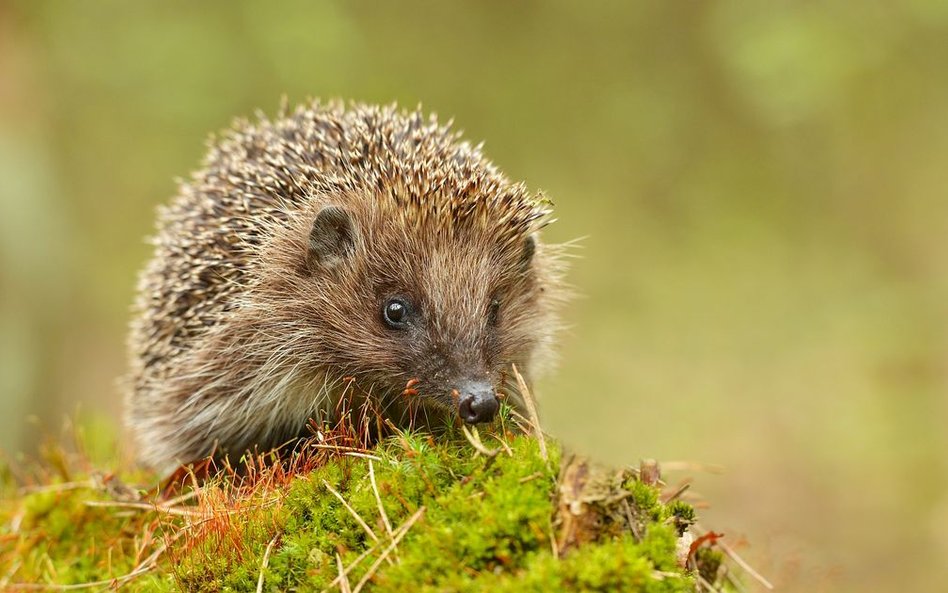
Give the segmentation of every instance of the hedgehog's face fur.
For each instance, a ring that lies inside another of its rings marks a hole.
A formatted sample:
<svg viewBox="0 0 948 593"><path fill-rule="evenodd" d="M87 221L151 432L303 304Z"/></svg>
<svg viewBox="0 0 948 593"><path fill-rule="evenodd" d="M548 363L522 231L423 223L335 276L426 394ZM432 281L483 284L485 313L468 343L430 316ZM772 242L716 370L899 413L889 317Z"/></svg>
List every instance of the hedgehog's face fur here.
<svg viewBox="0 0 948 593"><path fill-rule="evenodd" d="M293 241L279 249L284 254L296 252L297 266L290 264L275 290L298 304L297 332L305 332L314 368L336 368L391 413L421 412L427 415L458 417L469 424L492 420L499 407L498 392L512 363L525 370L534 351L553 330L554 321L536 313L543 310L543 256L534 231L538 217L518 221L493 222L480 211L431 213L407 215L395 195L370 199L358 198L323 202L299 222ZM336 384L342 377L330 377L323 384Z"/></svg>
<svg viewBox="0 0 948 593"><path fill-rule="evenodd" d="M432 117L388 107L311 103L271 120L240 121L213 144L203 166L160 214L154 256L143 272L129 341L128 422L142 446L140 457L151 465L165 468L204 457L279 446L301 435L312 418L336 420L342 411L373 407L398 426L445 417L473 422L493 417L506 372L514 363L528 382L550 362L559 305L564 298L562 246L542 244L537 235L549 215L547 202L507 179L480 151Z"/></svg>

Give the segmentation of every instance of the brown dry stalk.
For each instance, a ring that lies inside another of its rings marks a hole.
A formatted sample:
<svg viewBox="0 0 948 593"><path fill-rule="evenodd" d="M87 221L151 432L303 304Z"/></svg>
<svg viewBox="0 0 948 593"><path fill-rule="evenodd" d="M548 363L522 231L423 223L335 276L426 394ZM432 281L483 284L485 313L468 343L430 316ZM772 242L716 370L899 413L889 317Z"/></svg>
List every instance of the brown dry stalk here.
<svg viewBox="0 0 948 593"><path fill-rule="evenodd" d="M515 364L512 364L512 370L530 417L530 422L533 428L533 431L539 443L540 453L543 460L548 462L548 454L544 436L540 425L538 413L535 401L524 379L518 370Z"/></svg>
<svg viewBox="0 0 948 593"><path fill-rule="evenodd" d="M347 575L363 560L371 554L375 552L380 545L376 544L362 552L345 570L330 583L329 588L323 590L321 593L328 593L331 588L341 583L342 579L347 579Z"/></svg>
<svg viewBox="0 0 948 593"><path fill-rule="evenodd" d="M478 452L489 458L495 457L500 451L500 449L488 449L483 443L480 438L476 428L470 430L466 425L462 425L461 428L464 435L469 442L475 449Z"/></svg>
<svg viewBox="0 0 948 593"><path fill-rule="evenodd" d="M271 539L266 548L262 561L256 588L256 593L262 593L263 588L265 571L268 566L270 555L274 546L279 538L279 532Z"/></svg>
<svg viewBox="0 0 948 593"><path fill-rule="evenodd" d="M326 480L322 480L324 485L342 504L374 542L378 542L379 540L375 533L361 517L345 500Z"/></svg>
<svg viewBox="0 0 948 593"><path fill-rule="evenodd" d="M140 502L102 501L84 501L85 506L94 507L121 508L158 512L170 515L192 517L202 517L206 514L199 509L180 507L174 507L163 505Z"/></svg>
<svg viewBox="0 0 948 593"><path fill-rule="evenodd" d="M392 528L382 503L375 477L374 468L372 460L368 460L369 470L369 476L374 495L375 496L381 519L384 525L389 538L392 538Z"/></svg>
<svg viewBox="0 0 948 593"><path fill-rule="evenodd" d="M691 485L690 482L684 482L674 491L667 495L662 501L663 504L667 504L677 499L689 489Z"/></svg>
<svg viewBox="0 0 948 593"><path fill-rule="evenodd" d="M764 577L752 567L728 545L719 541L715 543L737 564L766 588L769 590L773 590L774 586Z"/></svg>
<svg viewBox="0 0 948 593"><path fill-rule="evenodd" d="M337 569L339 574L338 580L339 578L340 593L351 593L351 586L349 582L348 578L344 570L341 557L337 551L336 556Z"/></svg>
<svg viewBox="0 0 948 593"><path fill-rule="evenodd" d="M383 561L387 560L389 555L414 524L426 511L426 507L422 506L409 518L389 545L380 556L369 568L358 583L351 593L359 593L362 588L375 573Z"/></svg>

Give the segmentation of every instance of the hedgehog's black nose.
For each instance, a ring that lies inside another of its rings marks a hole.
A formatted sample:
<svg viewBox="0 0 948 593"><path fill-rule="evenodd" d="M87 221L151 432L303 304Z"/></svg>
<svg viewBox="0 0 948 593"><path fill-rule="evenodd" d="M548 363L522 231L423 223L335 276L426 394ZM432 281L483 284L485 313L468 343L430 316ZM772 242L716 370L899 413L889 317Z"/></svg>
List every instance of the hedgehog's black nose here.
<svg viewBox="0 0 948 593"><path fill-rule="evenodd" d="M459 391L460 395L458 403L458 414L465 423L472 424L487 422L493 419L499 408L499 402L493 388L489 383L475 382L469 382L462 385Z"/></svg>

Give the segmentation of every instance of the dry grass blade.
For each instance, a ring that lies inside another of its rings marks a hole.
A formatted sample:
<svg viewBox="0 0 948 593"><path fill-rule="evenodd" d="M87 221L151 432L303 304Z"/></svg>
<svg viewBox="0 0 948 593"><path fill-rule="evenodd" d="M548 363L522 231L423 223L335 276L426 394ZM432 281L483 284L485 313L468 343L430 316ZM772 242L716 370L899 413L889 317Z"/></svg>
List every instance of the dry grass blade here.
<svg viewBox="0 0 948 593"><path fill-rule="evenodd" d="M733 576L728 570L724 575L725 580L730 584L737 593L746 593L747 589L742 585L740 581Z"/></svg>
<svg viewBox="0 0 948 593"><path fill-rule="evenodd" d="M676 490L667 495L663 500L663 504L667 504L677 499L683 495L691 486L690 482L685 482L680 485Z"/></svg>
<svg viewBox="0 0 948 593"><path fill-rule="evenodd" d="M391 525L383 506L375 478L374 467L371 459L368 463L369 467L369 473L370 481L377 504L380 516L389 538L392 538L393 533Z"/></svg>
<svg viewBox="0 0 948 593"><path fill-rule="evenodd" d="M342 504L367 534L374 542L378 542L379 540L375 533L361 517L327 481L323 480L322 481L324 485Z"/></svg>
<svg viewBox="0 0 948 593"><path fill-rule="evenodd" d="M717 590L715 587L699 574L696 571L695 575L699 585L699 588L703 591L711 592L712 593Z"/></svg>
<svg viewBox="0 0 948 593"><path fill-rule="evenodd" d="M176 507L200 495L202 491L199 489L195 489L170 499L163 502L162 506L167 507Z"/></svg>
<svg viewBox="0 0 948 593"><path fill-rule="evenodd" d="M721 474L726 472L724 466L713 464L705 464L687 461L662 461L661 465L665 472L677 472L681 471L709 473L714 474Z"/></svg>
<svg viewBox="0 0 948 593"><path fill-rule="evenodd" d="M268 565L271 552L279 537L279 534L276 534L267 545L262 561L256 588L256 593L262 593L264 581L265 572Z"/></svg>
<svg viewBox="0 0 948 593"><path fill-rule="evenodd" d="M560 558L560 552L556 536L555 535L552 517L551 517L548 523L548 534L550 542L551 548L552 553L554 558Z"/></svg>
<svg viewBox="0 0 948 593"><path fill-rule="evenodd" d="M466 438L475 449L475 450L489 458L495 457L500 451L500 449L489 449L483 444L475 427L473 432L466 426L462 424L461 428L463 433Z"/></svg>
<svg viewBox="0 0 948 593"><path fill-rule="evenodd" d="M342 453L359 453L374 456L370 450L362 448L342 445L338 445L327 443L313 443L309 445L315 449L327 450Z"/></svg>
<svg viewBox="0 0 948 593"><path fill-rule="evenodd" d="M511 417L520 432L524 434L531 434L533 431L532 422L514 409L510 410Z"/></svg>
<svg viewBox="0 0 948 593"><path fill-rule="evenodd" d="M330 583L329 588L322 590L321 593L328 593L330 589L340 584L343 579L347 579L347 575L367 557L378 549L378 543L363 552L347 567L343 570L339 576Z"/></svg>
<svg viewBox="0 0 948 593"><path fill-rule="evenodd" d="M682 578L682 574L666 571L656 570L652 573L653 579L660 581L664 580L668 578Z"/></svg>
<svg viewBox="0 0 948 593"><path fill-rule="evenodd" d="M199 510L188 508L176 507L138 502L104 501L85 501L84 505L93 507L121 508L164 513L170 515L190 517L203 517L205 513Z"/></svg>
<svg viewBox="0 0 948 593"><path fill-rule="evenodd" d="M538 413L535 401L524 379L514 363L512 370L530 417L530 421L535 435L539 443L541 457L544 461L548 461L548 454L544 435L540 426Z"/></svg>
<svg viewBox="0 0 948 593"><path fill-rule="evenodd" d="M380 457L375 455L367 454L355 451L349 451L342 454L349 457L361 458L369 460L382 461Z"/></svg>
<svg viewBox="0 0 948 593"><path fill-rule="evenodd" d="M499 435L495 434L491 434L492 437L499 442L509 457L513 457L513 451L507 442Z"/></svg>
<svg viewBox="0 0 948 593"><path fill-rule="evenodd" d="M364 551L356 558L352 562L345 570L330 583L328 588L324 589L321 593L328 593L334 587L341 584L341 581L348 576L354 568L360 564L365 558L374 553L378 548L380 544L376 544ZM408 522L395 531L393 541L397 542L400 541L406 530L412 525Z"/></svg>
<svg viewBox="0 0 948 593"><path fill-rule="evenodd" d="M351 593L351 586L343 566L341 557L337 551L336 556L337 569L339 573L338 581L341 593Z"/></svg>
<svg viewBox="0 0 948 593"><path fill-rule="evenodd" d="M359 593L363 587L374 574L383 561L387 560L389 555L414 524L426 511L426 507L422 506L411 516L399 530L399 532L393 540L376 561L372 564L351 593Z"/></svg>
<svg viewBox="0 0 948 593"><path fill-rule="evenodd" d="M723 542L718 541L717 544L732 560L762 585L769 590L773 590L774 586L769 581L753 568L729 546Z"/></svg>

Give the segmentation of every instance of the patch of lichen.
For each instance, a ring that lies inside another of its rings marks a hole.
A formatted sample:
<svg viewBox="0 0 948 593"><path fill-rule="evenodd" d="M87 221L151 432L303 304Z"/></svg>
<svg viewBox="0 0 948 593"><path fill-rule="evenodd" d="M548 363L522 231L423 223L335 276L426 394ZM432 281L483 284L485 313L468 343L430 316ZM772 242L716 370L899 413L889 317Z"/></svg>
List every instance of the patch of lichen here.
<svg viewBox="0 0 948 593"><path fill-rule="evenodd" d="M479 453L463 438L438 438L408 432L386 440L365 456L335 455L313 471L295 476L283 487L234 490L210 483L211 498L205 493L202 518L89 506L88 501L109 499L104 492L93 489L50 490L16 497L0 504L2 572L13 582L68 584L114 578L130 572L154 547L143 544L145 536L168 543L154 570L125 584L130 591L255 591L262 573L264 591L335 589L340 565L349 568L347 579L352 588L365 579L364 591L604 591L621 590L651 592L694 591L694 577L678 568L675 548L679 530L693 520L692 508L682 504L662 505L657 488L631 479L623 483L637 518L636 537L629 531L608 531L597 541L584 543L559 558L555 536L560 452L553 443L545 459L536 440L527 436L484 436L484 446L497 449L493 457ZM393 537L403 538L383 559ZM370 477L370 463L378 494Z"/></svg>

